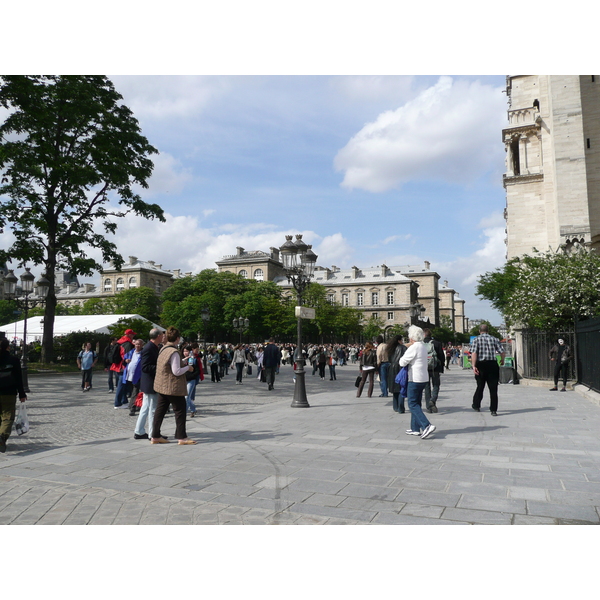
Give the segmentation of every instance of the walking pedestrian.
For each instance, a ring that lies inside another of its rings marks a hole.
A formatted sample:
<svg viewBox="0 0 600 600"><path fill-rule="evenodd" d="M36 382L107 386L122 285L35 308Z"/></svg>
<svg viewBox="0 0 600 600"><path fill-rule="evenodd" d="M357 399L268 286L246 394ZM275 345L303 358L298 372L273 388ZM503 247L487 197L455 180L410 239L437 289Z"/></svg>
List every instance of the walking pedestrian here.
<svg viewBox="0 0 600 600"><path fill-rule="evenodd" d="M500 353L501 359L500 365L504 364L505 353L500 344L499 340L488 333L488 325L484 323L479 326L480 335L476 337L471 347L471 358L473 370L477 384L476 390L473 397L472 409L479 413L486 383L487 384L490 396L490 411L492 416L497 417L498 401L499 366L495 356Z"/></svg>
<svg viewBox="0 0 600 600"><path fill-rule="evenodd" d="M395 379L401 368L399 362L406 351L406 347L403 343L403 336L397 335L392 338L388 344L388 356L390 356L390 366L388 372L388 390L392 392L393 400L392 405L394 411L404 415L405 412L405 398L401 396L400 384L396 383Z"/></svg>
<svg viewBox="0 0 600 600"><path fill-rule="evenodd" d="M281 354L279 349L274 342L274 338L270 338L264 349L263 356L263 367L265 372L265 376L269 391L274 389L275 374L281 362Z"/></svg>
<svg viewBox="0 0 600 600"><path fill-rule="evenodd" d="M424 334L422 328L412 325L408 331L409 342L406 346L407 350L400 359L399 363L401 367L408 366L408 384L407 389L409 409L411 413L411 428L405 432L409 435L419 436L423 439L428 438L437 428L429 422L422 409L422 395L429 378L427 363L427 348L423 342Z"/></svg>
<svg viewBox="0 0 600 600"><path fill-rule="evenodd" d="M10 355L9 351L10 343L8 339L4 338L0 341L0 453L6 452L6 443L11 434L13 424L15 419L16 411L16 397L18 396L20 402L25 402L27 399L23 384L22 373L20 362L16 357Z"/></svg>
<svg viewBox="0 0 600 600"><path fill-rule="evenodd" d="M244 368L247 362L246 353L242 344L240 344L235 348L231 365L232 369L235 365L236 371L236 385L241 385L243 380L243 374Z"/></svg>
<svg viewBox="0 0 600 600"><path fill-rule="evenodd" d="M377 359L377 369L379 373L381 393L379 397L388 397L388 371L390 366L389 357L387 346L384 342L384 339L381 335L377 337L377 347L376 351Z"/></svg>
<svg viewBox="0 0 600 600"><path fill-rule="evenodd" d="M81 385L83 393L89 391L92 387L92 371L97 362L98 358L96 352L93 351L91 342L86 342L85 349L80 352L77 358L77 366L82 370L82 383Z"/></svg>
<svg viewBox="0 0 600 600"><path fill-rule="evenodd" d="M372 397L372 394L374 386L374 376L376 371L377 359L376 350L371 342L367 342L361 354L359 362L359 369L362 377L356 395L357 398L361 396L367 378L369 378L368 397Z"/></svg>

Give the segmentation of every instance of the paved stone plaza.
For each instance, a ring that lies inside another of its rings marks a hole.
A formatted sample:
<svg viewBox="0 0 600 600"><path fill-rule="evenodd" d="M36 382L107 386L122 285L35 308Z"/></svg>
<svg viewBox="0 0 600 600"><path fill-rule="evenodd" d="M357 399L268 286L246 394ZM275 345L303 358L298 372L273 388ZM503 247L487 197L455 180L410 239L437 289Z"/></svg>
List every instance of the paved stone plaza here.
<svg viewBox="0 0 600 600"><path fill-rule="evenodd" d="M411 416L393 413L390 398L380 398L377 383L373 397L355 398L356 366L337 367L338 381L306 375L310 409L290 409L293 390L291 366L283 366L272 393L252 376L237 387L232 372L218 385L206 380L197 389L198 417L188 420L188 435L199 442L196 446L160 445L133 439L134 418L125 409L113 410L113 395L108 394L103 375L95 375L92 393L81 393L79 375L31 376L28 406L31 431L20 438L12 434L6 455L0 455L0 524L544 524L598 524L600 520L600 406L574 392L550 392L544 387L501 385L499 413L495 419L486 411L487 397L479 414L470 409L474 382L471 372L454 367L443 375L438 414L428 415L438 430L427 440L405 435ZM163 433L173 439L174 423L171 413L164 422Z"/></svg>

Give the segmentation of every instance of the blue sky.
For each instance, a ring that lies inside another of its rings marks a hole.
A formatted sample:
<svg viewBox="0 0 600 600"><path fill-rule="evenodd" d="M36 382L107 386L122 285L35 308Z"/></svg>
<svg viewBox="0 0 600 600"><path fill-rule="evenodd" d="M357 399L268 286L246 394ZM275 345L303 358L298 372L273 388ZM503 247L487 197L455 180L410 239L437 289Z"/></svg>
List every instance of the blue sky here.
<svg viewBox="0 0 600 600"><path fill-rule="evenodd" d="M426 260L465 298L469 318L500 319L488 305L472 296L477 275L501 265L504 259L503 187L504 151L501 136L507 110L503 76L114 76L110 77L140 122L143 132L159 150L149 190L142 192L147 200L161 204L167 214L167 224L145 223L130 217L119 223L118 247L124 256L130 255L195 273L241 246L250 251L282 245L286 233L301 233L319 255L318 265L338 267L419 264Z"/></svg>
<svg viewBox="0 0 600 600"><path fill-rule="evenodd" d="M541 28L561 28L560 38L542 52L524 52L518 32L511 34L500 14L510 13L512 2L506 0L500 5L464 2L451 6L441 3L422 8L377 2L360 11L361 5L326 1L304 3L301 8L261 0L251 5L227 0L218 4L192 6L174 1L167 12L141 14L132 3L118 3L118 22L111 11L92 13L78 26L78 16L58 19L50 28L46 13L28 15L26 7L10 7L12 20L27 18L31 34L44 52L25 48L18 27L6 31L0 45L12 63L5 72L107 73L140 122L143 133L159 151L149 189L142 192L145 199L161 204L167 215L166 225L128 217L120 221L117 243L122 254L162 263L165 268L197 272L240 246L252 251L282 245L286 234L301 233L319 256L318 264L337 267L416 264L426 261L466 299L466 315L499 323L501 316L473 295L478 275L501 266L505 259L502 176L505 156L501 132L506 123L505 72L585 72L593 68L580 62L583 55L593 62L593 36L582 39L578 32L579 13L535 16ZM9 244L11 235L3 234L0 243Z"/></svg>

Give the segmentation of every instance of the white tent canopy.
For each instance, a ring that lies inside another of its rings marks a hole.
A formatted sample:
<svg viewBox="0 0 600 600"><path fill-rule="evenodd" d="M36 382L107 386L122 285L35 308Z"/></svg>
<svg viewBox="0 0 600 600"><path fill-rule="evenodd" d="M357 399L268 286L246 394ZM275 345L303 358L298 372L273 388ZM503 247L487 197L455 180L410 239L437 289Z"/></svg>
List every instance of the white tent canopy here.
<svg viewBox="0 0 600 600"><path fill-rule="evenodd" d="M122 319L137 319L148 320L136 314L122 314L120 315L91 315L69 316L56 316L54 324L54 336L63 336L76 331L89 331L95 333L109 333L108 328ZM27 342L41 341L43 336L43 317L37 316L27 318ZM17 322L5 325L0 327L0 331L4 331L6 337L10 340L22 341L24 334L24 327L25 319ZM153 327L157 328L162 331L165 329L153 323Z"/></svg>

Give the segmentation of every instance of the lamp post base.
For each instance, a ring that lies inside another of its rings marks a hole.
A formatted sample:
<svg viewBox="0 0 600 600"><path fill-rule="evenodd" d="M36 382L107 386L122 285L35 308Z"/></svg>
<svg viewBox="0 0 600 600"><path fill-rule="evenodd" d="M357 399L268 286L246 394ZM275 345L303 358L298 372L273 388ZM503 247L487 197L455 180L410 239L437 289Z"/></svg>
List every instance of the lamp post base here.
<svg viewBox="0 0 600 600"><path fill-rule="evenodd" d="M293 401L290 407L299 408L309 408L310 406L307 400L305 382L305 374L303 362L297 361L298 368L294 371L296 380L295 384Z"/></svg>

